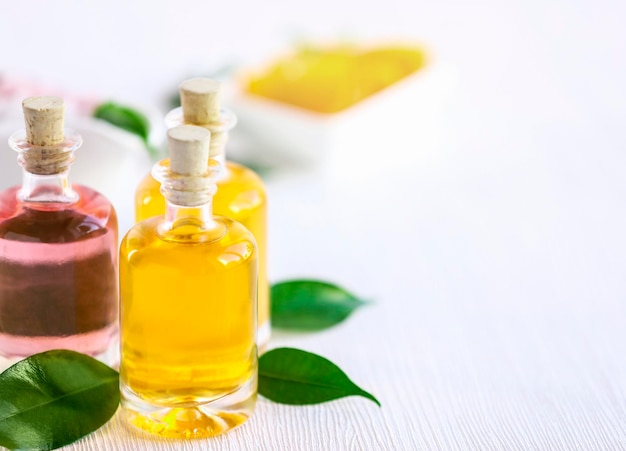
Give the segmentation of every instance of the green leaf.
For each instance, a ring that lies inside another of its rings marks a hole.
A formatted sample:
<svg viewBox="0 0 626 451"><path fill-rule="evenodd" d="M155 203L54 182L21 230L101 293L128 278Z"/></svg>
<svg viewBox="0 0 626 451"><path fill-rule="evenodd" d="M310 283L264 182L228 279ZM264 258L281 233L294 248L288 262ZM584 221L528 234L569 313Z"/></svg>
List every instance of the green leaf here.
<svg viewBox="0 0 626 451"><path fill-rule="evenodd" d="M31 356L15 364L0 374L0 445L12 449L33 449L50 450L69 444L94 431L107 422L116 411L119 403L119 377L117 372L97 360L76 352L64 350L54 350Z"/></svg>
<svg viewBox="0 0 626 451"><path fill-rule="evenodd" d="M286 404L298 405L317 404L353 395L366 397L380 406L379 402L374 396L355 385L341 369L327 359L315 354L292 348L277 348L262 355L259 360L259 378L258 393L275 402Z"/></svg>
<svg viewBox="0 0 626 451"><path fill-rule="evenodd" d="M311 280L293 280L274 284L271 288L271 310L272 326L276 328L298 330L315 331L325 329L339 323L345 319L357 308L366 303L347 291L331 283Z"/></svg>
<svg viewBox="0 0 626 451"><path fill-rule="evenodd" d="M142 113L129 107L124 106L111 102L107 102L97 106L93 113L93 116L106 121L131 133L138 135L145 142L147 142L150 129L149 121Z"/></svg>
<svg viewBox="0 0 626 451"><path fill-rule="evenodd" d="M106 102L97 106L93 113L93 117L106 121L113 125L123 129L140 137L144 143L151 156L155 157L158 152L149 142L150 123L146 116L142 113L129 107L110 102Z"/></svg>

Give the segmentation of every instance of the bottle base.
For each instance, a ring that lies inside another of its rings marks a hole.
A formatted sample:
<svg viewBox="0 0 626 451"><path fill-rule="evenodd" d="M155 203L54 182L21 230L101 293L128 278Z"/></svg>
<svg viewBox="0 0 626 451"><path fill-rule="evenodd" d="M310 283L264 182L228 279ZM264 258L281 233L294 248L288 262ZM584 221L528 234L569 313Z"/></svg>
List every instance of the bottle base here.
<svg viewBox="0 0 626 451"><path fill-rule="evenodd" d="M227 432L244 423L252 415L256 403L257 389L257 377L256 375L245 384L235 391L212 401L183 402L173 405L162 405L149 402L137 396L122 384L121 389L121 403L125 420L135 427L154 435L169 438L184 438L188 439L213 437Z"/></svg>
<svg viewBox="0 0 626 451"><path fill-rule="evenodd" d="M18 336L0 333L0 370L3 370L23 359L31 355L55 349L67 349L86 354L98 360L115 369L119 368L119 350L118 325L114 324L104 329L87 333L61 337L38 337Z"/></svg>

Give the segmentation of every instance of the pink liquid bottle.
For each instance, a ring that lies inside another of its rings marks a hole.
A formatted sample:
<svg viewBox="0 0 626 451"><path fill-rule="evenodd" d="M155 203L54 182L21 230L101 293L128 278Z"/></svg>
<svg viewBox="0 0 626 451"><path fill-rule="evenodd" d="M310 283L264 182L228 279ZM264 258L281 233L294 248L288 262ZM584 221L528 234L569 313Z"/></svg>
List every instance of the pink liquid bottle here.
<svg viewBox="0 0 626 451"><path fill-rule="evenodd" d="M23 184L0 192L0 360L5 365L35 353L53 349L69 349L93 356L112 366L118 362L117 218L113 205L99 193L84 186L70 184L68 178L69 168L74 159L74 152L82 143L81 136L64 129L64 105L62 99L55 97L32 97L23 101L26 129L14 133L9 140L10 146L19 153L18 160L23 169Z"/></svg>

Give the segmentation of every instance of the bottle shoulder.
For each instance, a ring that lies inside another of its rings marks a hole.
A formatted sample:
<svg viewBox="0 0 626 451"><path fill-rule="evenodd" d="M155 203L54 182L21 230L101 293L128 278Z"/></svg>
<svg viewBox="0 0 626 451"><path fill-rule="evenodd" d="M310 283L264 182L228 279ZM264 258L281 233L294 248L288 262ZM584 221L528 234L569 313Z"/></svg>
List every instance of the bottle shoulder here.
<svg viewBox="0 0 626 451"><path fill-rule="evenodd" d="M160 230L165 220L162 215L147 219L136 224L129 230L123 239L121 244L122 252L136 252L144 249L157 248L165 252L169 249L186 247L191 252L195 249L225 249L236 244L242 244L250 247L251 252L256 252L256 242L251 232L240 223L229 218L220 216L214 216L215 225L206 230L182 230L171 229L165 233Z"/></svg>
<svg viewBox="0 0 626 451"><path fill-rule="evenodd" d="M57 208L61 209L65 208L69 205L73 208L82 208L97 205L103 208L114 210L112 203L100 192L87 186L79 184L72 184L72 189L78 196L78 200L70 204L58 203L51 203L49 209ZM28 204L28 202L19 201L18 196L21 186L13 186L0 192L0 208L8 206L9 207L19 205Z"/></svg>
<svg viewBox="0 0 626 451"><path fill-rule="evenodd" d="M230 217L248 225L253 218L264 216L267 203L267 197L264 184L260 177L250 169L232 162L227 162L227 171L223 178L217 181L217 191L213 199L214 212L219 215Z"/></svg>
<svg viewBox="0 0 626 451"><path fill-rule="evenodd" d="M255 238L253 234L245 225L238 221L232 218L220 215L214 215L214 220L224 225L228 231L227 238L230 242L239 241L247 241L252 242L256 246L256 242Z"/></svg>
<svg viewBox="0 0 626 451"><path fill-rule="evenodd" d="M78 208L89 210L87 209L98 208L107 209L114 213L115 213L115 208L109 199L104 195L98 191L90 187L78 184L72 184L72 189L79 194Z"/></svg>
<svg viewBox="0 0 626 451"><path fill-rule="evenodd" d="M265 186L263 181L257 173L250 169L240 164L230 161L226 161L226 169L224 177L218 180L218 189L221 185L232 184L244 185L250 189L254 189L264 193L265 191Z"/></svg>
<svg viewBox="0 0 626 451"><path fill-rule="evenodd" d="M151 172L147 172L145 176L142 178L137 186L137 192L149 191L154 189L159 190L160 188L160 183L152 176Z"/></svg>
<svg viewBox="0 0 626 451"><path fill-rule="evenodd" d="M72 203L53 203L47 204L24 202L18 199L19 186L10 188L0 193L0 238L16 241L50 243L50 244L80 241L107 233L113 233L117 235L117 216L113 205L100 193L88 187L75 184L71 186L78 195L78 200Z"/></svg>

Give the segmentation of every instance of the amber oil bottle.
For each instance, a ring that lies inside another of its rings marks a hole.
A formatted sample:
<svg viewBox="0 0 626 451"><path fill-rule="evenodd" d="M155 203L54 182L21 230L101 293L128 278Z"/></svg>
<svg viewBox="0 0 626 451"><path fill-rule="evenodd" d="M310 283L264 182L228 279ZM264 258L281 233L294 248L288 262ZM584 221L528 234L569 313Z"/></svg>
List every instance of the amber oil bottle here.
<svg viewBox="0 0 626 451"><path fill-rule="evenodd" d="M245 227L231 219L212 215L212 203L220 170L220 164L209 158L210 133L204 128L185 125L168 130L169 158L154 165L152 173L162 185L161 191L166 203L165 215L152 217L135 225L123 239L120 252L121 334L121 389L123 410L130 423L151 433L165 437L191 438L213 436L227 431L246 421L254 410L257 390L257 360L256 333L257 253L254 237Z"/></svg>

